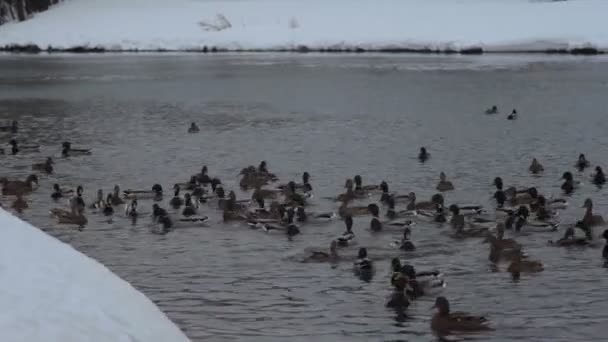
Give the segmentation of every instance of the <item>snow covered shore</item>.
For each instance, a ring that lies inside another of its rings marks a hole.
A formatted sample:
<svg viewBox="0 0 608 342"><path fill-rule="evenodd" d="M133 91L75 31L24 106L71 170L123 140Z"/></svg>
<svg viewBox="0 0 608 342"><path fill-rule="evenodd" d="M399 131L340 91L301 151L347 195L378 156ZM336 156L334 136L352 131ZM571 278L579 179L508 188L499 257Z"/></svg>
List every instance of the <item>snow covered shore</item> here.
<svg viewBox="0 0 608 342"><path fill-rule="evenodd" d="M59 341L68 342L101 341L122 341L126 342L141 341L188 341L184 334L145 296L97 262L81 254L70 247L0 209L0 226L4 234L0 244L0 274L3 284L0 290L0 305L4 308L0 316L0 340L5 341Z"/></svg>
<svg viewBox="0 0 608 342"><path fill-rule="evenodd" d="M564 51L585 47L608 51L608 21L604 19L608 11L608 0L536 1L528 0L265 0L67 0L27 21L0 26L0 46L31 44L43 50L49 47L60 50L73 48L124 51L130 50L149 51L161 50L182 51L190 50L199 51L222 50L277 51L340 50L363 51L456 51L479 47L485 52L527 52Z"/></svg>

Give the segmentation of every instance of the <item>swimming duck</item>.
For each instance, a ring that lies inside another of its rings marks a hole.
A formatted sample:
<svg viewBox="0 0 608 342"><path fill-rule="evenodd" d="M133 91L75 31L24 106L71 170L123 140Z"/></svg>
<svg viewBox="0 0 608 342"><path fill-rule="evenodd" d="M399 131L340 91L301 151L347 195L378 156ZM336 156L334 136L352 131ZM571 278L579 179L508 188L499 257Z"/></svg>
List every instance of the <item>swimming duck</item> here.
<svg viewBox="0 0 608 342"><path fill-rule="evenodd" d="M411 234L411 230L409 227L405 227L403 234L403 237L400 243L399 249L405 251L413 251L416 249L409 237Z"/></svg>
<svg viewBox="0 0 608 342"><path fill-rule="evenodd" d="M514 257L510 265L508 266L507 271L512 275L514 279L518 279L521 273L534 273L543 272L544 268L542 263L538 261L528 260L522 260L521 254L519 254Z"/></svg>
<svg viewBox="0 0 608 342"><path fill-rule="evenodd" d="M354 177L355 188L354 190L359 193L366 193L372 191L376 191L381 190L381 186L379 185L363 185L362 182L362 178L359 174Z"/></svg>
<svg viewBox="0 0 608 342"><path fill-rule="evenodd" d="M438 332L467 331L478 331L491 330L488 320L484 317L478 316L473 316L463 312L450 312L450 306L448 300L444 297L437 297L434 307L437 311L432 318L431 323L431 329Z"/></svg>
<svg viewBox="0 0 608 342"><path fill-rule="evenodd" d="M188 133L198 133L200 130L198 126L197 126L195 122L192 122L188 130Z"/></svg>
<svg viewBox="0 0 608 342"><path fill-rule="evenodd" d="M337 242L334 240L332 240L330 245L329 252L319 251L312 251L310 255L306 259L305 261L310 262L327 262L336 261L339 257L337 251Z"/></svg>
<svg viewBox="0 0 608 342"><path fill-rule="evenodd" d="M450 224L452 227L456 232L460 232L464 231L465 224L465 220L464 215L460 214L460 210L458 206L459 205L452 204L454 205L450 205L449 210L452 214L451 221L450 219Z"/></svg>
<svg viewBox="0 0 608 342"><path fill-rule="evenodd" d="M53 193L51 194L51 198L55 200L59 200L58 199L70 194L73 193L73 190L69 189L70 190L64 190L58 185L60 184L54 184L53 187Z"/></svg>
<svg viewBox="0 0 608 342"><path fill-rule="evenodd" d="M88 149L73 149L72 146L71 142L62 142L62 156L65 157L83 155L90 155L92 150Z"/></svg>
<svg viewBox="0 0 608 342"><path fill-rule="evenodd" d="M105 206L105 200L102 189L98 189L97 194L96 200L90 205L90 209L103 209Z"/></svg>
<svg viewBox="0 0 608 342"><path fill-rule="evenodd" d="M573 227L568 227L565 232L563 237L555 241L549 240L549 244L554 246L561 247L582 246L586 246L590 245L590 240L586 238L579 238L575 237L575 231Z"/></svg>
<svg viewBox="0 0 608 342"><path fill-rule="evenodd" d="M593 174L593 179L592 181L594 185L600 186L604 185L606 182L606 178L601 167L600 166L596 166L595 171L596 171L594 175Z"/></svg>
<svg viewBox="0 0 608 342"><path fill-rule="evenodd" d="M374 232L378 232L382 230L382 223L379 219L379 209L377 205L375 204L371 204L368 206L369 212L373 215L372 219L370 223L370 229Z"/></svg>
<svg viewBox="0 0 608 342"><path fill-rule="evenodd" d="M111 197L111 201L112 205L116 206L124 204L124 202L120 197L120 187L119 185L115 185L113 189L113 192Z"/></svg>
<svg viewBox="0 0 608 342"><path fill-rule="evenodd" d="M39 145L19 145L18 142L14 139L12 139L8 142L11 146L11 155L15 155L21 152L38 152L39 150Z"/></svg>
<svg viewBox="0 0 608 342"><path fill-rule="evenodd" d="M490 108L485 110L485 114L498 114L498 109L496 105L495 105Z"/></svg>
<svg viewBox="0 0 608 342"><path fill-rule="evenodd" d="M267 162L265 161L261 161L257 169L257 172L263 177L267 178L268 181L275 182L279 179L273 174L268 171Z"/></svg>
<svg viewBox="0 0 608 342"><path fill-rule="evenodd" d="M188 217L193 216L197 214L197 207L193 202L190 194L186 193L184 196L184 206L185 206L182 212L182 216Z"/></svg>
<svg viewBox="0 0 608 342"><path fill-rule="evenodd" d="M5 178L0 179L0 184L2 184L2 195L6 196L11 195L17 195L18 193L25 194L31 193L34 189L34 183L37 187L38 183L38 177L32 174L27 177L25 181L10 181Z"/></svg>
<svg viewBox="0 0 608 342"><path fill-rule="evenodd" d="M441 172L440 175L440 180L436 188L438 191L442 192L454 190L454 188L453 184L449 181L447 181L447 178L444 172Z"/></svg>
<svg viewBox="0 0 608 342"><path fill-rule="evenodd" d="M13 202L11 206L16 212L21 213L26 209L30 207L29 206L26 200L24 200L21 193L16 194L16 198Z"/></svg>
<svg viewBox="0 0 608 342"><path fill-rule="evenodd" d="M14 134L18 132L18 122L15 120L13 120L10 125L0 126L0 132L9 132Z"/></svg>
<svg viewBox="0 0 608 342"><path fill-rule="evenodd" d="M514 108L510 115L508 115L507 120L516 120L518 118L518 114L516 110Z"/></svg>
<svg viewBox="0 0 608 342"><path fill-rule="evenodd" d="M184 201L179 195L180 191L180 189L178 185L176 185L178 184L174 185L174 197L170 200L170 204L174 209L178 209L183 205Z"/></svg>
<svg viewBox="0 0 608 342"><path fill-rule="evenodd" d="M138 203L137 199L133 199L129 205L128 203L125 207L125 215L132 218L136 218L140 215L139 214L137 210Z"/></svg>
<svg viewBox="0 0 608 342"><path fill-rule="evenodd" d="M158 233L162 235L166 234L173 228L173 223L166 210L162 208L156 203L153 206L153 221L161 225L161 229Z"/></svg>
<svg viewBox="0 0 608 342"><path fill-rule="evenodd" d="M533 160L529 168L529 171L533 174L538 174L544 171L544 169L542 165L540 164L536 158L533 158Z"/></svg>
<svg viewBox="0 0 608 342"><path fill-rule="evenodd" d="M585 170L584 169L590 166L590 164L586 159L585 155L584 154L580 154L578 159L576 163L575 164L576 168L581 172Z"/></svg>
<svg viewBox="0 0 608 342"><path fill-rule="evenodd" d="M53 172L53 165L54 163L52 158L48 157L44 163L37 163L32 165L32 170L45 172L47 174L52 174Z"/></svg>
<svg viewBox="0 0 608 342"><path fill-rule="evenodd" d="M373 264L371 260L368 258L367 249L365 248L360 248L358 252L358 257L356 261L354 263L354 272L359 275L366 273L371 272L373 268Z"/></svg>
<svg viewBox="0 0 608 342"><path fill-rule="evenodd" d="M113 215L114 211L112 204L112 194L108 194L108 195L105 202L104 203L103 212L105 216L109 216Z"/></svg>
<svg viewBox="0 0 608 342"><path fill-rule="evenodd" d="M605 222L602 216L598 214L593 214L593 203L591 199L587 198L584 202L582 208L586 209L584 216L582 220L578 222L576 226L585 230L590 230L590 228L597 226L601 226L605 224Z"/></svg>
<svg viewBox="0 0 608 342"><path fill-rule="evenodd" d="M200 184L204 185L211 184L212 180L212 179L208 174L208 168L205 164L202 168L201 173L195 175L196 179Z"/></svg>
<svg viewBox="0 0 608 342"><path fill-rule="evenodd" d="M408 194L409 202L406 208L408 210L430 210L435 211L438 206L442 206L444 203L444 197L440 194L436 194L432 196L431 201L425 202L416 202L416 195L413 191Z"/></svg>
<svg viewBox="0 0 608 342"><path fill-rule="evenodd" d="M141 199L151 199L155 201L161 201L163 196L163 187L159 184L154 184L151 190L133 190L131 189L123 190L123 198L128 199L132 199L136 198Z"/></svg>
<svg viewBox="0 0 608 342"><path fill-rule="evenodd" d="M338 212L339 216L343 218L347 216L359 216L366 215L370 214L369 204L368 206L354 206L348 207L347 202L342 202L338 210Z"/></svg>
<svg viewBox="0 0 608 342"><path fill-rule="evenodd" d="M348 246L348 245L353 243L355 236L352 230L353 223L353 219L352 216L347 216L343 218L346 226L346 231L340 236L336 239L337 242L339 246L344 247Z"/></svg>
<svg viewBox="0 0 608 342"><path fill-rule="evenodd" d="M427 161L430 157L430 153L428 153L425 147L421 147L419 152L418 157L419 161L423 163Z"/></svg>
<svg viewBox="0 0 608 342"><path fill-rule="evenodd" d="M83 192L84 190L82 186L78 186L76 192L76 196L71 198L69 201L70 205L70 207L75 209L74 210L78 213L83 213L85 209L85 203L82 196L83 196Z"/></svg>
<svg viewBox="0 0 608 342"><path fill-rule="evenodd" d="M361 197L361 194L359 194L355 193L354 188L354 183L352 179L347 179L345 183L345 186L346 192L339 195L335 198L336 203L337 202L341 202L346 203L351 201L358 197Z"/></svg>
<svg viewBox="0 0 608 342"><path fill-rule="evenodd" d="M65 224L76 225L80 227L84 227L88 222L87 218L83 215L83 209L79 207L75 201L70 201L70 210L58 209L53 209L50 211L51 215L57 218L59 224Z"/></svg>
<svg viewBox="0 0 608 342"><path fill-rule="evenodd" d="M408 288L405 293L412 299L418 298L424 295L439 291L446 287L446 283L442 278L442 274L438 271L429 271L417 272L413 266L408 264L401 265L401 261L397 258L393 258L391 262L393 273L391 280L392 284L395 276L404 275L408 280Z"/></svg>
<svg viewBox="0 0 608 342"><path fill-rule="evenodd" d="M406 294L406 287L408 283L408 279L400 272L395 272L391 278L391 283L393 286L393 290L387 301L385 305L388 308L390 308L402 310L407 308L410 304L409 299Z"/></svg>
<svg viewBox="0 0 608 342"><path fill-rule="evenodd" d="M561 187L561 188L567 196L568 195L572 194L575 188L575 185L572 173L570 172L564 172L561 178L565 180Z"/></svg>

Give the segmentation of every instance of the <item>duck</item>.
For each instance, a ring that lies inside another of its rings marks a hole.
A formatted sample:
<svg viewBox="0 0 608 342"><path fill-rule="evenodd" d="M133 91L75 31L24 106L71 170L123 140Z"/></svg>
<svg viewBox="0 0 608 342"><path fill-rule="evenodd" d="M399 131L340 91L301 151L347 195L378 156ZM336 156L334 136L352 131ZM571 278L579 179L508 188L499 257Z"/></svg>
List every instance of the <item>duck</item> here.
<svg viewBox="0 0 608 342"><path fill-rule="evenodd" d="M198 126L197 126L195 122L192 122L188 130L188 133L198 133L200 130Z"/></svg>
<svg viewBox="0 0 608 342"><path fill-rule="evenodd" d="M151 190L133 190L131 189L123 190L123 198L128 199L132 199L136 198L141 199L151 199L155 201L159 201L162 200L163 194L163 187L159 184L154 184Z"/></svg>
<svg viewBox="0 0 608 342"><path fill-rule="evenodd" d="M584 230L589 231L588 234L590 234L590 228L597 226L601 226L605 225L605 221L601 215L593 213L593 203L591 198L587 198L584 202L582 208L585 208L586 210L582 220L577 222L576 226Z"/></svg>
<svg viewBox="0 0 608 342"><path fill-rule="evenodd" d="M596 171L592 178L592 183L599 187L600 187L606 183L606 178L601 167L600 166L596 166L595 171Z"/></svg>
<svg viewBox="0 0 608 342"><path fill-rule="evenodd" d="M417 210L429 210L435 211L438 206L442 206L444 204L444 200L442 194L437 194L433 195L430 201L426 202L416 202L417 198L415 192L410 192L408 196L409 202L406 208L408 211Z"/></svg>
<svg viewBox="0 0 608 342"><path fill-rule="evenodd" d="M32 170L37 171L41 171L47 174L52 174L53 172L53 166L54 162L52 158L51 157L47 157L46 161L43 163L37 163L32 165Z"/></svg>
<svg viewBox="0 0 608 342"><path fill-rule="evenodd" d="M465 220L464 215L461 214L458 205L454 204L450 205L449 210L452 214L452 216L450 220L450 224L452 228L453 229L457 232L461 232L464 231L465 224Z"/></svg>
<svg viewBox="0 0 608 342"><path fill-rule="evenodd" d="M92 150L88 149L73 149L72 146L71 142L62 142L62 156L65 157L73 156L86 155L90 155Z"/></svg>
<svg viewBox="0 0 608 342"><path fill-rule="evenodd" d="M112 194L108 194L108 195L105 202L104 201L103 213L105 216L109 216L113 215L114 211L112 204Z"/></svg>
<svg viewBox="0 0 608 342"><path fill-rule="evenodd" d="M450 308L449 301L444 297L437 297L433 308L438 311L433 316L431 320L431 329L438 332L469 331L482 331L491 330L488 320L484 317L480 316L475 316L462 312L450 312Z"/></svg>
<svg viewBox="0 0 608 342"><path fill-rule="evenodd" d="M385 216L390 220L391 224L396 222L392 222L394 220L401 218L415 216L417 214L415 210L404 210L397 212L395 209L395 198L392 196L390 196L387 201L386 203L388 206L387 212Z"/></svg>
<svg viewBox="0 0 608 342"><path fill-rule="evenodd" d="M153 206L153 221L160 225L160 231L158 231L158 234L163 235L167 234L173 228L173 223L166 210L155 203Z"/></svg>
<svg viewBox="0 0 608 342"><path fill-rule="evenodd" d="M531 173L536 175L544 171L544 169L542 165L540 164L536 158L533 158L531 165L529 166L529 170Z"/></svg>
<svg viewBox="0 0 608 342"><path fill-rule="evenodd" d="M366 194L371 191L376 191L381 190L381 189L380 185L363 185L362 182L362 178L360 175L356 175L353 179L355 184L355 192L359 193Z"/></svg>
<svg viewBox="0 0 608 342"><path fill-rule="evenodd" d="M355 235L352 230L353 223L353 219L352 216L347 216L343 218L346 226L346 231L340 236L336 239L338 246L343 247L353 244L355 236Z"/></svg>
<svg viewBox="0 0 608 342"><path fill-rule="evenodd" d="M379 232L382 231L382 223L379 219L379 209L377 205L375 204L370 204L368 208L369 208L369 212L372 214L372 218L370 223L370 227L371 231L375 232Z"/></svg>
<svg viewBox="0 0 608 342"><path fill-rule="evenodd" d="M85 203L82 196L84 191L83 187L79 185L77 188L76 192L76 196L71 198L69 201L70 205L70 207L75 209L77 213L83 213L85 209ZM99 207L102 208L104 207Z"/></svg>
<svg viewBox="0 0 608 342"><path fill-rule="evenodd" d="M196 179L200 184L205 185L211 184L213 179L208 175L208 168L205 164L200 171L202 172L196 175L195 174Z"/></svg>
<svg viewBox="0 0 608 342"><path fill-rule="evenodd" d="M370 205L366 206L353 206L349 207L346 202L342 202L342 203L338 210L338 215L343 218L347 216L361 216L370 214Z"/></svg>
<svg viewBox="0 0 608 342"><path fill-rule="evenodd" d="M393 290L391 294L387 300L385 306L389 308L401 310L406 309L410 305L410 301L406 293L406 288L408 284L408 279L400 272L395 272L391 279L391 283L393 286Z"/></svg>
<svg viewBox="0 0 608 342"><path fill-rule="evenodd" d="M170 201L171 208L178 209L184 204L184 200L179 196L180 192L180 189L178 185L176 183L174 186L174 196Z"/></svg>
<svg viewBox="0 0 608 342"><path fill-rule="evenodd" d="M550 240L548 241L549 245L560 247L585 246L590 246L590 240L586 238L575 238L575 232L574 227L568 227L565 232L563 237L555 241Z"/></svg>
<svg viewBox="0 0 608 342"><path fill-rule="evenodd" d="M9 132L14 134L18 132L18 121L14 120L8 125L0 126L0 132Z"/></svg>
<svg viewBox="0 0 608 342"><path fill-rule="evenodd" d="M564 172L561 178L565 180L561 187L561 188L567 196L568 195L572 194L575 188L575 185L572 173L570 172Z"/></svg>
<svg viewBox="0 0 608 342"><path fill-rule="evenodd" d="M440 180L436 188L438 191L442 192L454 190L454 187L452 183L453 182L447 181L447 178L444 172L441 172L440 175Z"/></svg>
<svg viewBox="0 0 608 342"><path fill-rule="evenodd" d="M516 120L518 118L518 114L516 110L517 109L513 109L511 113L507 116L507 120Z"/></svg>
<svg viewBox="0 0 608 342"><path fill-rule="evenodd" d="M485 114L498 114L498 109L496 105L495 105L490 108L485 110Z"/></svg>
<svg viewBox="0 0 608 342"><path fill-rule="evenodd" d="M105 201L103 191L102 189L98 189L96 199L90 206L90 209L101 209L105 208Z"/></svg>
<svg viewBox="0 0 608 342"><path fill-rule="evenodd" d="M418 160L422 163L426 162L430 157L430 153L428 153L426 148L425 147L421 147L418 156Z"/></svg>
<svg viewBox="0 0 608 342"><path fill-rule="evenodd" d="M506 239L504 238L505 228L505 223L503 222L498 222L496 226L497 235L496 238L495 244L501 248L503 249L514 248L521 248L521 245L518 243L513 239Z"/></svg>
<svg viewBox="0 0 608 342"><path fill-rule="evenodd" d="M521 254L515 256L510 264L506 270L511 274L514 279L518 279L521 273L536 273L541 272L545 269L541 262L532 260L523 260Z"/></svg>
<svg viewBox="0 0 608 342"><path fill-rule="evenodd" d="M403 251L414 251L417 249L416 248L410 239L411 231L410 227L406 227L403 233L403 237L400 243L399 249Z"/></svg>
<svg viewBox="0 0 608 342"><path fill-rule="evenodd" d="M29 208L29 206L26 200L24 200L21 193L16 194L16 198L13 202L11 206L16 212L21 213L25 210Z"/></svg>
<svg viewBox="0 0 608 342"><path fill-rule="evenodd" d="M257 169L258 174L268 179L268 181L273 182L279 181L275 174L270 173L267 166L267 162L263 160L264 161L261 161Z"/></svg>
<svg viewBox="0 0 608 342"><path fill-rule="evenodd" d="M32 174L27 177L25 181L10 181L5 178L0 179L0 184L2 184L2 195L6 196L11 195L17 195L18 193L25 194L31 193L35 188L34 183L37 187L38 183L38 176Z"/></svg>
<svg viewBox="0 0 608 342"><path fill-rule="evenodd" d="M296 221L302 223L324 223L336 217L335 213L331 212L323 213L306 213L304 207L299 206L295 208L296 214Z"/></svg>
<svg viewBox="0 0 608 342"><path fill-rule="evenodd" d="M359 249L358 254L357 260L355 261L353 266L355 274L360 275L371 272L373 269L373 265L372 261L368 258L367 249L363 247Z"/></svg>
<svg viewBox="0 0 608 342"><path fill-rule="evenodd" d="M336 203L337 202L345 202L347 203L354 200L354 199L362 197L361 196L361 194L359 194L355 193L354 188L354 183L352 179L347 179L345 183L345 186L346 192L339 195L335 198Z"/></svg>
<svg viewBox="0 0 608 342"><path fill-rule="evenodd" d="M438 270L430 271L416 272L415 268L411 265L407 264L402 265L399 258L393 258L391 263L393 274L391 278L391 283L393 283L395 277L399 277L401 275L407 277L409 288L406 293L412 300L428 294L439 291L446 287L446 282L442 279L442 275Z"/></svg>
<svg viewBox="0 0 608 342"><path fill-rule="evenodd" d="M26 145L18 144L17 140L13 139L9 140L9 145L11 145L11 155L15 155L21 152L38 152L40 147L39 145L34 145L36 144L30 145Z"/></svg>
<svg viewBox="0 0 608 342"><path fill-rule="evenodd" d="M136 218L140 215L139 214L137 210L138 203L137 199L132 199L130 204L127 204L125 207L125 215L132 218Z"/></svg>
<svg viewBox="0 0 608 342"><path fill-rule="evenodd" d="M70 210L58 209L53 209L50 211L51 215L57 218L59 224L65 224L76 225L80 227L84 227L88 222L87 218L83 215L83 209L79 207L75 201L70 201Z"/></svg>
<svg viewBox="0 0 608 342"><path fill-rule="evenodd" d="M580 172L584 171L586 168L590 166L590 164L586 159L585 154L581 154L583 153L579 154L578 160L576 161L575 166L579 171Z"/></svg>
<svg viewBox="0 0 608 342"><path fill-rule="evenodd" d="M193 202L190 194L186 193L184 196L184 208L182 212L182 216L188 217L193 216L197 214L197 207Z"/></svg>
<svg viewBox="0 0 608 342"><path fill-rule="evenodd" d="M327 262L336 261L339 257L337 251L337 241L332 240L329 248L329 252L321 251L312 251L310 255L304 260L307 262Z"/></svg>
<svg viewBox="0 0 608 342"><path fill-rule="evenodd" d="M111 197L111 201L112 205L116 206L124 204L124 202L120 197L120 187L119 185L115 185L113 189L113 192Z"/></svg>
<svg viewBox="0 0 608 342"><path fill-rule="evenodd" d="M70 194L73 193L73 190L69 189L70 190L64 190L58 185L60 184L54 184L53 187L53 191L51 195L51 198L55 200L59 200L58 199Z"/></svg>

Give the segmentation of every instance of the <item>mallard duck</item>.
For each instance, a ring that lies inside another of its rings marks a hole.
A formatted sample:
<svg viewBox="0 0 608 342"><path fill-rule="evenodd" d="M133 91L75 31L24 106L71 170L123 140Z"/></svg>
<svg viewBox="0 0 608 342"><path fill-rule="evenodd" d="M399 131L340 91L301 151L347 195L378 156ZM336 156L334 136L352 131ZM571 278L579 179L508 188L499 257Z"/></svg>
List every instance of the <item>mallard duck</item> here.
<svg viewBox="0 0 608 342"><path fill-rule="evenodd" d="M513 109L511 113L507 116L507 120L516 120L518 118L518 114L516 110L517 109Z"/></svg>
<svg viewBox="0 0 608 342"><path fill-rule="evenodd" d="M71 142L67 142L67 141L62 143L62 156L65 157L73 156L86 155L90 155L92 150L88 149L76 149L72 148Z"/></svg>
<svg viewBox="0 0 608 342"><path fill-rule="evenodd" d="M575 189L575 184L572 173L570 172L564 172L562 176L562 179L564 179L564 182L561 187L561 188L567 196L568 195L572 194Z"/></svg>
<svg viewBox="0 0 608 342"><path fill-rule="evenodd" d="M184 196L184 208L182 212L182 216L188 217L196 215L197 213L198 206L193 202L190 194L187 192Z"/></svg>
<svg viewBox="0 0 608 342"><path fill-rule="evenodd" d="M442 278L442 274L438 271L429 271L417 272L413 266L408 264L401 265L401 261L397 258L393 258L391 262L393 273L391 280L392 284L395 276L403 275L403 276L407 277L409 288L406 293L410 298L415 299L427 294L435 293L442 290L446 287L446 283Z"/></svg>
<svg viewBox="0 0 608 342"><path fill-rule="evenodd" d="M38 183L38 177L32 174L27 177L25 181L10 181L5 178L0 179L0 184L2 184L2 195L9 196L7 195L27 194L32 192L35 188L34 183L37 187Z"/></svg>
<svg viewBox="0 0 608 342"><path fill-rule="evenodd" d="M188 133L198 133L200 130L198 126L197 127L196 123L192 122L188 130Z"/></svg>
<svg viewBox="0 0 608 342"><path fill-rule="evenodd" d="M512 274L513 277L517 279L521 273L534 273L543 272L544 268L542 263L538 261L528 260L522 260L521 254L519 254L514 257L510 265L508 266L507 271Z"/></svg>
<svg viewBox="0 0 608 342"><path fill-rule="evenodd" d="M26 200L23 199L22 194L18 193L16 196L16 198L13 202L11 206L11 208L12 208L19 213L22 213L25 209L29 208L29 206Z"/></svg>
<svg viewBox="0 0 608 342"><path fill-rule="evenodd" d="M425 147L421 147L418 156L418 160L423 163L427 161L430 157L430 153L428 153Z"/></svg>
<svg viewBox="0 0 608 342"><path fill-rule="evenodd" d="M454 190L454 188L453 184L449 181L447 181L447 178L444 172L441 172L440 175L440 180L436 188L438 191L442 192Z"/></svg>
<svg viewBox="0 0 608 342"><path fill-rule="evenodd" d="M112 204L112 194L108 194L108 195L105 202L104 201L103 213L105 216L109 216L113 215L114 211Z"/></svg>
<svg viewBox="0 0 608 342"><path fill-rule="evenodd" d="M399 249L405 251L415 251L416 248L410 239L411 231L410 227L406 227L403 233L403 237L400 243Z"/></svg>
<svg viewBox="0 0 608 342"><path fill-rule="evenodd" d="M431 329L438 332L467 331L478 331L491 330L488 320L484 317L480 316L473 316L463 312L451 312L448 300L444 297L437 297L434 307L437 311L432 318L431 323Z"/></svg>
<svg viewBox="0 0 608 342"><path fill-rule="evenodd" d="M485 114L498 114L498 110L497 105L496 107L495 105L490 108L485 110Z"/></svg>
<svg viewBox="0 0 608 342"><path fill-rule="evenodd" d="M436 194L432 196L431 201L425 202L417 202L416 194L414 192L410 192L408 196L409 202L406 209L410 211L415 210L424 210L435 211L438 206L443 206L444 202L443 196L440 194Z"/></svg>
<svg viewBox="0 0 608 342"><path fill-rule="evenodd" d="M373 268L373 263L368 257L366 248L360 248L358 254L358 259L354 262L353 269L356 275L364 276L368 276L372 272Z"/></svg>
<svg viewBox="0 0 608 342"><path fill-rule="evenodd" d="M406 294L406 287L408 283L408 278L400 272L394 272L391 279L391 283L394 288L392 293L389 297L385 305L388 308L398 309L402 310L408 307L410 303L408 296Z"/></svg>
<svg viewBox="0 0 608 342"><path fill-rule="evenodd" d="M379 207L375 204L370 204L368 207L369 212L372 214L372 218L370 223L370 227L371 231L376 232L378 232L382 230L382 223L379 219Z"/></svg>
<svg viewBox="0 0 608 342"><path fill-rule="evenodd" d="M76 212L81 214L84 212L85 208L85 203L83 197L83 192L84 190L82 186L78 186L76 192L76 196L73 197L69 199L70 207Z"/></svg>
<svg viewBox="0 0 608 342"><path fill-rule="evenodd" d="M14 139L9 140L9 145L11 145L11 155L15 155L21 152L38 152L40 147L39 145L31 144L33 145L28 145L18 144L18 142Z"/></svg>
<svg viewBox="0 0 608 342"><path fill-rule="evenodd" d="M590 240L586 238L575 238L575 231L573 227L568 227L565 232L563 237L555 241L550 240L548 241L549 245L560 247L585 246L590 245Z"/></svg>
<svg viewBox="0 0 608 342"><path fill-rule="evenodd" d="M96 200L90 205L90 209L103 209L105 206L105 200L104 196L103 191L102 189L98 189L97 194Z"/></svg>
<svg viewBox="0 0 608 342"><path fill-rule="evenodd" d="M180 189L178 185L174 185L174 196L170 201L170 206L175 209L179 209L184 203L184 201L180 196Z"/></svg>
<svg viewBox="0 0 608 342"><path fill-rule="evenodd" d="M151 190L133 190L131 189L123 190L123 198L128 199L151 199L155 201L159 201L162 200L163 194L163 187L159 184L154 184Z"/></svg>
<svg viewBox="0 0 608 342"><path fill-rule="evenodd" d="M590 164L586 159L585 155L584 154L580 154L578 159L576 163L575 162L575 166L580 172L584 171L584 169L590 166Z"/></svg>
<svg viewBox="0 0 608 342"><path fill-rule="evenodd" d="M32 170L44 172L47 174L52 174L53 172L53 165L54 163L52 158L48 157L44 163L37 163L32 165Z"/></svg>
<svg viewBox="0 0 608 342"><path fill-rule="evenodd" d="M120 187L119 185L115 185L113 189L113 192L111 197L111 201L112 205L116 206L124 204L124 202L120 197Z"/></svg>
<svg viewBox="0 0 608 342"><path fill-rule="evenodd" d="M329 252L321 251L312 251L310 255L305 259L305 262L325 262L336 261L339 257L337 251L337 242L334 240L332 240L329 248Z"/></svg>
<svg viewBox="0 0 608 342"><path fill-rule="evenodd" d="M606 178L601 167L600 166L596 166L595 171L596 171L592 178L592 181L594 185L600 186L604 185L606 182Z"/></svg>
<svg viewBox="0 0 608 342"><path fill-rule="evenodd" d="M206 165L205 164L202 168L201 173L195 175L197 182L203 185L212 184L213 179L208 175L208 169Z"/></svg>
<svg viewBox="0 0 608 342"><path fill-rule="evenodd" d="M346 227L346 231L340 236L336 239L337 242L339 246L344 247L353 244L355 236L355 235L352 230L353 222L352 216L345 216L344 220Z"/></svg>
<svg viewBox="0 0 608 342"><path fill-rule="evenodd" d="M536 158L533 158L532 162L529 168L529 171L533 174L538 174L544 171L544 169L542 165L540 164Z"/></svg>
<svg viewBox="0 0 608 342"><path fill-rule="evenodd" d="M59 200L58 199L70 194L74 191L70 189L66 190L60 188L59 184L54 184L53 187L53 193L51 194L51 198L55 200Z"/></svg>
<svg viewBox="0 0 608 342"><path fill-rule="evenodd" d="M72 201L70 204L70 210L58 209L53 209L50 211L51 215L57 218L59 224L65 224L76 225L80 227L84 227L88 222L87 218L83 215L82 211L78 207L76 202Z"/></svg>

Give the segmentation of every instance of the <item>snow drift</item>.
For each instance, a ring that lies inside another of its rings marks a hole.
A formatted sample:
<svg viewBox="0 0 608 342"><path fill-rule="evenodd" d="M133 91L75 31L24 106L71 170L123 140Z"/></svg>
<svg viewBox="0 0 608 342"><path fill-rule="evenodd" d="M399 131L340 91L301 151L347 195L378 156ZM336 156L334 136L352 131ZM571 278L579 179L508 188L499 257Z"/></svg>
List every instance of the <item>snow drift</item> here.
<svg viewBox="0 0 608 342"><path fill-rule="evenodd" d="M608 0L537 1L525 0L236 0L102 0L68 0L27 21L0 26L0 46L33 44L45 50L49 46L58 49L99 47L108 50L200 50L204 49L247 50L303 50L336 49L387 50L412 49L457 50L480 46L485 51L537 51L569 49L591 46L605 50L608 46L608 21L604 19L608 11Z"/></svg>
<svg viewBox="0 0 608 342"><path fill-rule="evenodd" d="M184 335L149 299L97 262L81 254L70 247L0 209L0 225L4 235L0 242L0 274L3 284L0 290L0 304L4 309L0 315L0 336L2 341L57 341L68 342L101 341L122 341L126 342L143 341L188 341Z"/></svg>

